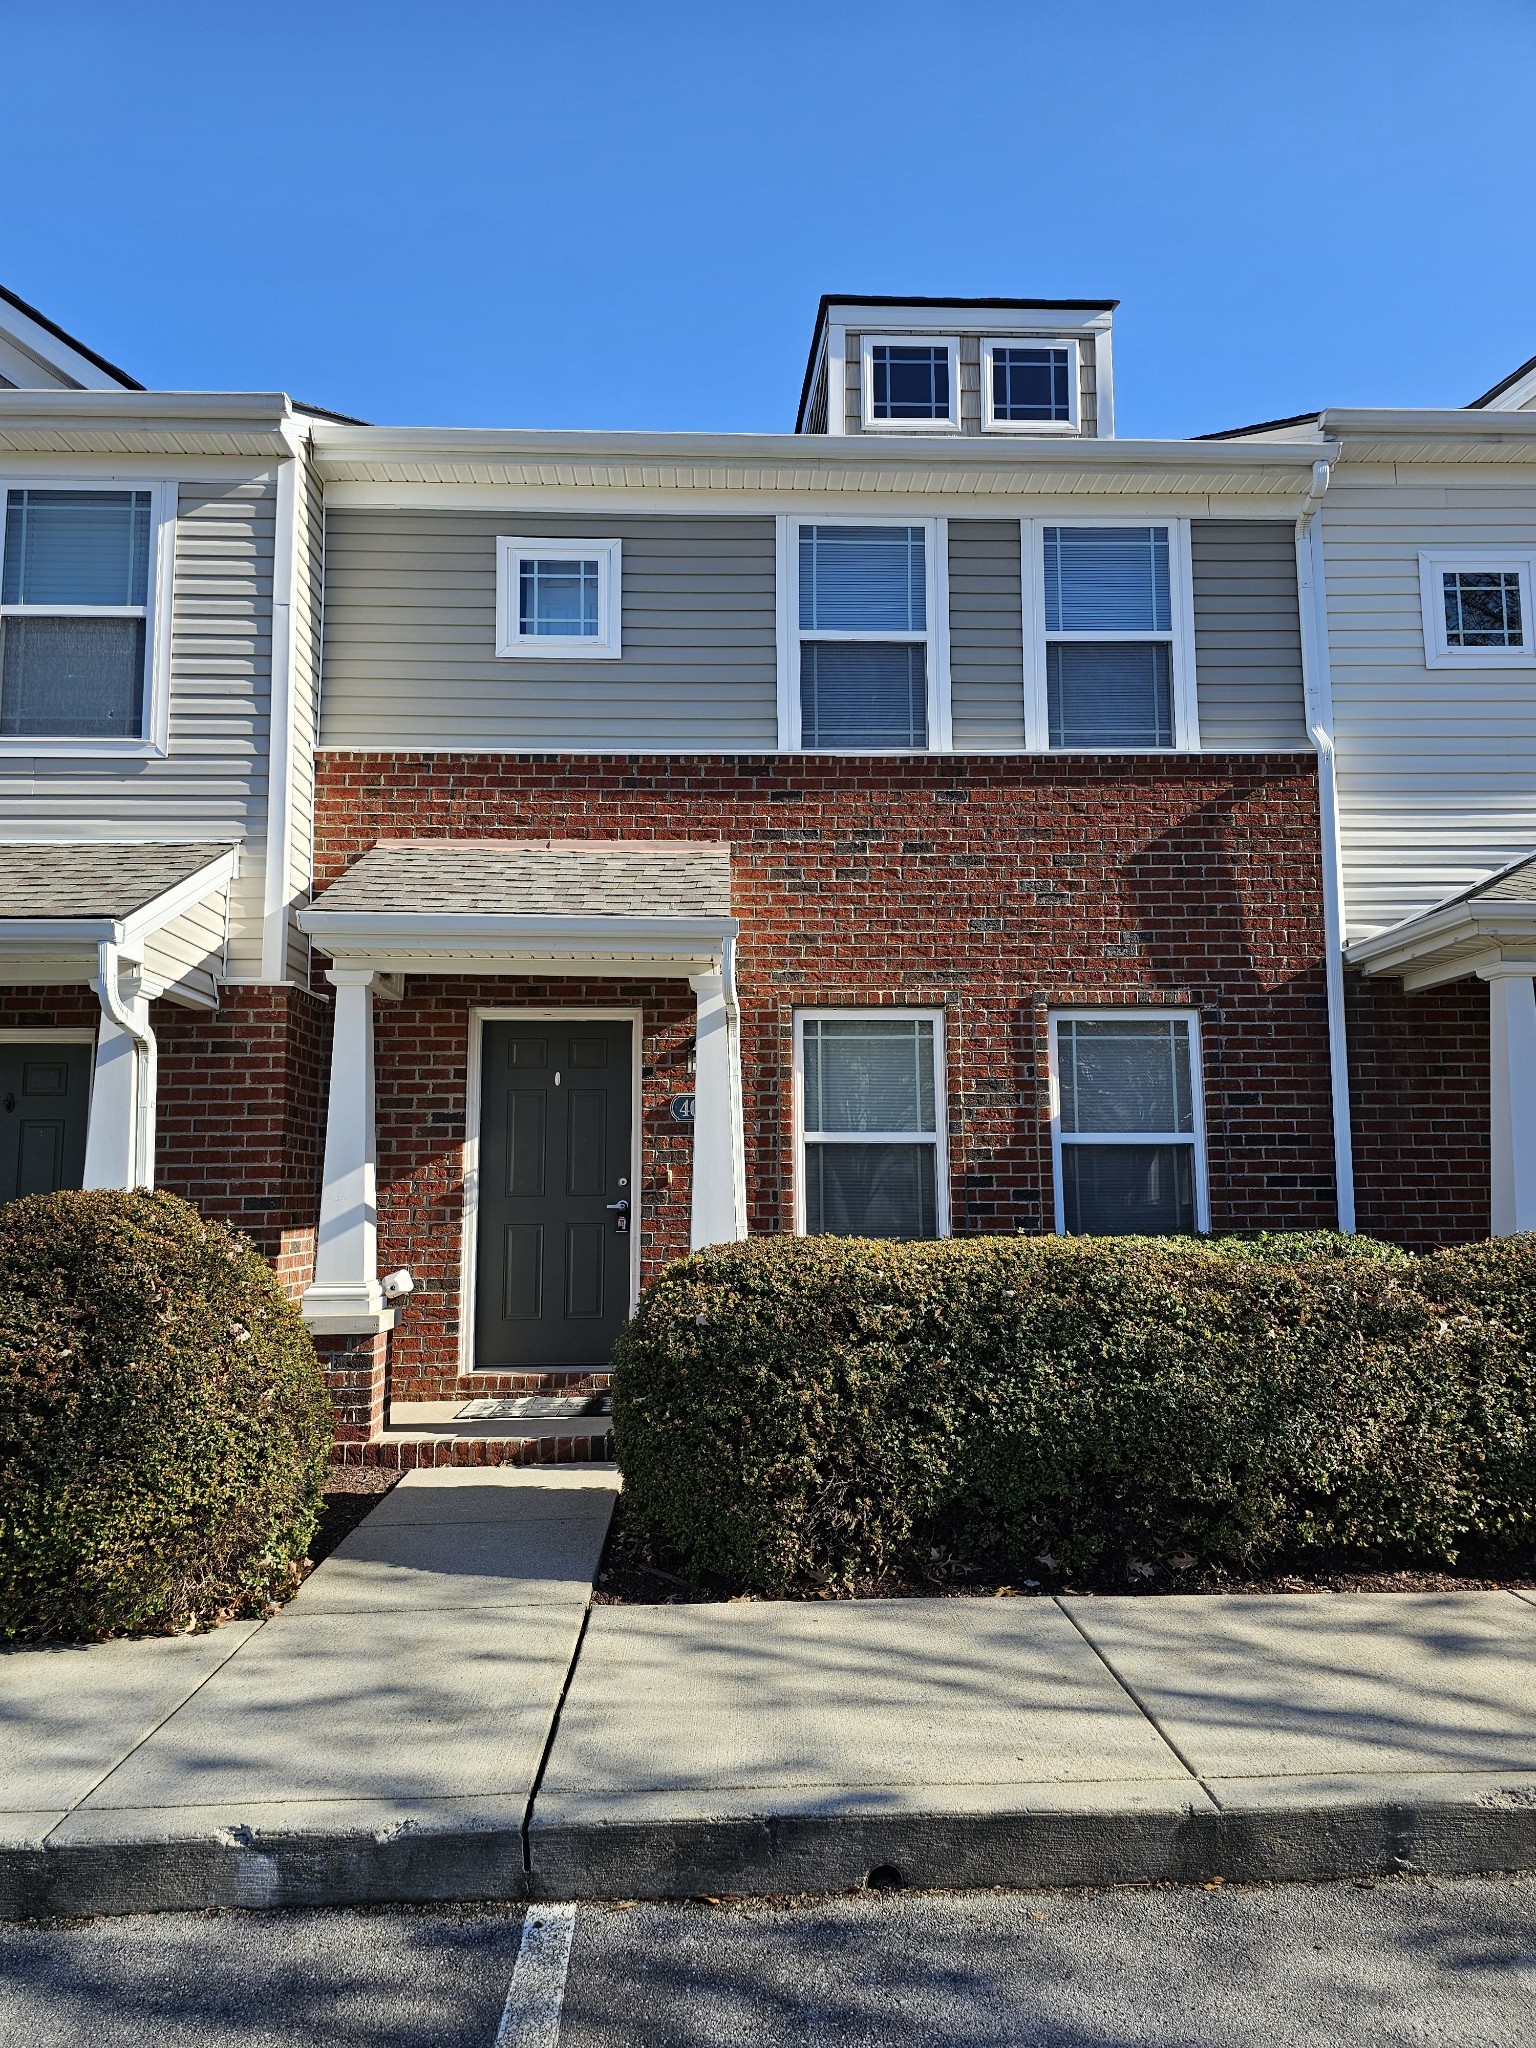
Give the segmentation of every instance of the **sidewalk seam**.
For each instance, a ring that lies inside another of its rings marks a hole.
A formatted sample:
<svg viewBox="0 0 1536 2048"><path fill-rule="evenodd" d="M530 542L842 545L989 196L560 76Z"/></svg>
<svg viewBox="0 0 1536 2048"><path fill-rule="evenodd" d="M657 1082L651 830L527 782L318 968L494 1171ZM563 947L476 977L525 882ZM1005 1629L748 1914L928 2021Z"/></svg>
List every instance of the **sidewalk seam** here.
<svg viewBox="0 0 1536 2048"><path fill-rule="evenodd" d="M249 1643L253 1642L268 1624L268 1618L263 1618L256 1628L207 1671L198 1684L171 1708L70 1805L41 1839L40 1846L46 1847L52 1836L147 1743L151 1740Z"/></svg>
<svg viewBox="0 0 1536 2048"><path fill-rule="evenodd" d="M540 1790L557 1734L563 1710L585 1640L592 1611L590 1598L583 1612L578 1634L552 1717L549 1730L527 1798L521 1830L524 1876L531 1874L531 1852L530 1829L535 1802Z"/></svg>
<svg viewBox="0 0 1536 2048"><path fill-rule="evenodd" d="M1188 1774L1220 1811L1220 1804L1209 1791L1202 1775L1189 1758L1163 1727L1158 1718L1132 1685L1119 1673L1106 1653L1092 1639L1073 1613L1064 1606L1060 1597L1052 1595L1053 1601L1090 1650L1151 1726Z"/></svg>

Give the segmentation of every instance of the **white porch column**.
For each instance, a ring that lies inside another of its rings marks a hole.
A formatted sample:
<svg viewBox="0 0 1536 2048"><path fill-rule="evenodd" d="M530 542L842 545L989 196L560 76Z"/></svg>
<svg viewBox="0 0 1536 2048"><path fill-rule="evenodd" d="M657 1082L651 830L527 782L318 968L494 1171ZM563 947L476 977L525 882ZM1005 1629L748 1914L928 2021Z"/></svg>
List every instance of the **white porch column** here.
<svg viewBox="0 0 1536 2048"><path fill-rule="evenodd" d="M335 966L326 975L335 990L328 1110L314 1280L302 1299L305 1319L332 1332L363 1331L393 1323L393 1312L386 1310L377 1274L375 1101L373 1026L373 970Z"/></svg>
<svg viewBox="0 0 1536 2048"><path fill-rule="evenodd" d="M85 1189L130 1189L153 1186L156 1043L148 1023L149 995L137 973L121 974L114 954L103 966L102 1009L96 1043L82 1183Z"/></svg>
<svg viewBox="0 0 1536 2048"><path fill-rule="evenodd" d="M737 1240L746 1236L744 1189L744 1149L737 1049L723 970L689 977L697 1002L691 1240L692 1248Z"/></svg>
<svg viewBox="0 0 1536 2048"><path fill-rule="evenodd" d="M1480 970L1489 984L1491 1077L1491 1233L1496 1236L1536 1230L1536 991L1530 962Z"/></svg>

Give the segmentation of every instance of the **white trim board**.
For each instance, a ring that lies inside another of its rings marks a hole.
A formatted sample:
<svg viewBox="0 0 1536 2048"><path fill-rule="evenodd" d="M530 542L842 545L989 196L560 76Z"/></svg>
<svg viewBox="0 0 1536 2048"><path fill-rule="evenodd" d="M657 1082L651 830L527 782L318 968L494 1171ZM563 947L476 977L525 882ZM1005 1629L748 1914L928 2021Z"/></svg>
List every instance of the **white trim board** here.
<svg viewBox="0 0 1536 2048"><path fill-rule="evenodd" d="M487 1022L626 1021L632 1026L632 1076L630 1200L631 1313L639 1302L643 1222L642 1063L644 1012L640 1007L574 1006L497 1006L472 1007L469 1012L463 1152L458 1374L465 1377L479 1369L474 1360L479 1182L479 1156L483 1084L483 1028ZM488 1367L484 1371L504 1371L508 1368Z"/></svg>

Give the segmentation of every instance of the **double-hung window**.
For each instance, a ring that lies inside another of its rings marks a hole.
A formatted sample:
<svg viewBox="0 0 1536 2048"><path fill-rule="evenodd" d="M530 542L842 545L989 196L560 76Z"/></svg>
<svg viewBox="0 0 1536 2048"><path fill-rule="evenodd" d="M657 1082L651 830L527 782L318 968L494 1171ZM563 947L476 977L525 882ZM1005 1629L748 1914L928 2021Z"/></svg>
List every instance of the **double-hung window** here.
<svg viewBox="0 0 1536 2048"><path fill-rule="evenodd" d="M947 1232L947 1176L944 1155L942 1018L934 1013L847 1010L802 1012L796 1020L800 1166L800 1226L806 1233L896 1238L930 1238Z"/></svg>
<svg viewBox="0 0 1536 2048"><path fill-rule="evenodd" d="M1050 1025L1057 1230L1072 1234L1168 1234L1208 1228L1197 1018L1190 1014L1082 1012L1054 1015Z"/></svg>
<svg viewBox="0 0 1536 2048"><path fill-rule="evenodd" d="M1487 550L1452 550L1420 554L1420 572L1426 664L1432 667L1506 668L1536 666L1536 618L1532 618L1533 572L1536 561L1531 555Z"/></svg>
<svg viewBox="0 0 1536 2048"><path fill-rule="evenodd" d="M832 751L919 750L948 743L943 698L946 637L941 624L947 600L941 564L943 528L932 521L915 524L852 525L790 522L781 578L792 584L793 628L789 636L785 744Z"/></svg>
<svg viewBox="0 0 1536 2048"><path fill-rule="evenodd" d="M7 488L3 502L3 550L0 554L0 741L142 742L148 734L153 650L152 599L157 549L156 493L148 489Z"/></svg>
<svg viewBox="0 0 1536 2048"><path fill-rule="evenodd" d="M622 593L622 543L619 539L579 540L503 536L497 541L497 655L502 657L567 658L617 658L621 655Z"/></svg>
<svg viewBox="0 0 1536 2048"><path fill-rule="evenodd" d="M1078 349L1075 341L987 341L982 348L983 425L988 430L1021 433L1076 431L1079 425Z"/></svg>
<svg viewBox="0 0 1536 2048"><path fill-rule="evenodd" d="M958 346L954 340L905 339L865 337L862 350L863 424L870 431L954 429L958 427Z"/></svg>
<svg viewBox="0 0 1536 2048"><path fill-rule="evenodd" d="M1034 595L1037 614L1031 711L1032 743L1058 749L1171 748L1195 744L1186 532L1178 521L1141 524L1062 525L1037 521L1033 529Z"/></svg>

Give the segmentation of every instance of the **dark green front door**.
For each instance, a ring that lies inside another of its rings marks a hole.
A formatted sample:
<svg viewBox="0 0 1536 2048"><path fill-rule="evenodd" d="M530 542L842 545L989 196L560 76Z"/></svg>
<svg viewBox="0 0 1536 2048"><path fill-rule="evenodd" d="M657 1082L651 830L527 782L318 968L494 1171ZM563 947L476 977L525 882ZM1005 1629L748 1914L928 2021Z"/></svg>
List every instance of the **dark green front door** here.
<svg viewBox="0 0 1536 2048"><path fill-rule="evenodd" d="M632 1027L628 1022L569 1020L486 1023L483 1040L475 1365L481 1369L603 1365L630 1309L634 1238L630 1230L633 1066Z"/></svg>
<svg viewBox="0 0 1536 2048"><path fill-rule="evenodd" d="M85 1043L0 1040L0 1202L24 1195L80 1187L83 1175L93 1048Z"/></svg>

